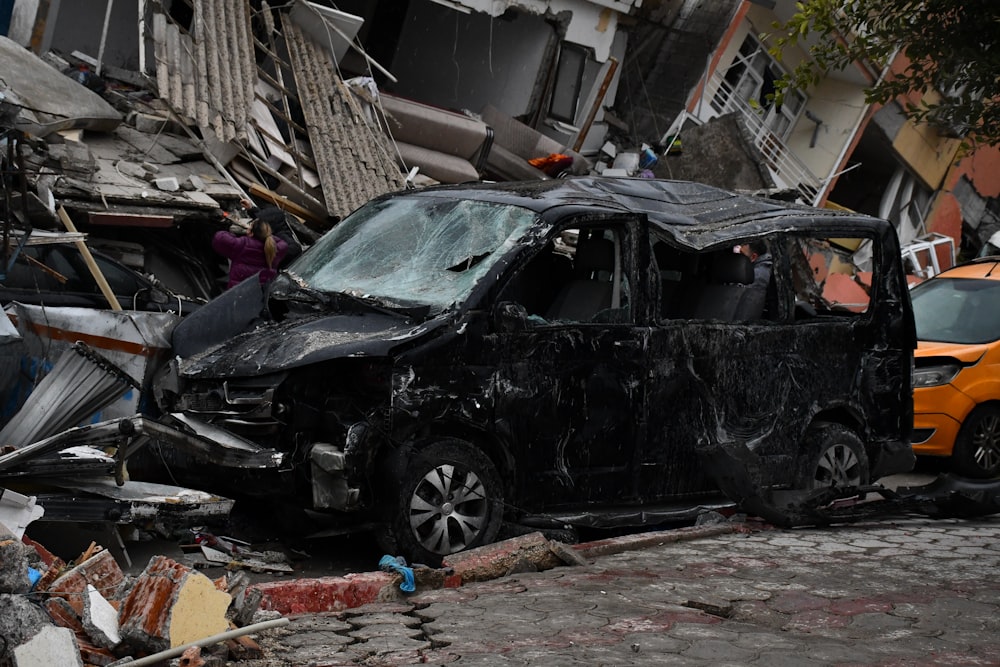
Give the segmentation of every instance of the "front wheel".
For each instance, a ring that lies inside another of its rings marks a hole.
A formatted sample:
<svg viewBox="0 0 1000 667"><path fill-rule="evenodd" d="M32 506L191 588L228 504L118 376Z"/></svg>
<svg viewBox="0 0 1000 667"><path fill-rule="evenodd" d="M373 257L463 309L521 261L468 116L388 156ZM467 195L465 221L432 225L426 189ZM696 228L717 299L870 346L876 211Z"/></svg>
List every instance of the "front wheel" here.
<svg viewBox="0 0 1000 667"><path fill-rule="evenodd" d="M503 510L502 486L495 465L483 452L467 442L456 439L446 439L434 443L418 451L408 463L400 481L388 519L391 538L397 549L412 561L437 566L443 557L456 552L490 543L496 539L500 529Z"/></svg>
<svg viewBox="0 0 1000 667"><path fill-rule="evenodd" d="M952 466L959 474L974 478L991 478L1000 473L1000 407L991 404L977 406L967 417L959 431L952 455Z"/></svg>
<svg viewBox="0 0 1000 667"><path fill-rule="evenodd" d="M868 459L862 441L853 431L840 424L825 422L818 422L809 429L804 442L805 450L797 488L811 490L832 487L842 488L863 486L869 483L869 468Z"/></svg>

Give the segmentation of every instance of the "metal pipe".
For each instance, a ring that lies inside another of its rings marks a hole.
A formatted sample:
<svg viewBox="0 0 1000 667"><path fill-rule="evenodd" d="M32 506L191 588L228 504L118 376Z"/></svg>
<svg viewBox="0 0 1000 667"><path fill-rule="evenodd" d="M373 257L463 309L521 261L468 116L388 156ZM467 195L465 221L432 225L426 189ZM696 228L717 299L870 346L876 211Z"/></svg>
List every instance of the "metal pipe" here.
<svg viewBox="0 0 1000 667"><path fill-rule="evenodd" d="M105 48L111 13L113 8L114 0L107 0L105 16L101 36L97 60L96 74L100 76L102 71L103 63L103 56Z"/></svg>
<svg viewBox="0 0 1000 667"><path fill-rule="evenodd" d="M157 664L165 660L182 655L188 649L196 646L203 647L255 632L285 625L289 623L289 619L285 617L253 624L208 637L147 656L125 663L129 667L140 667Z"/></svg>

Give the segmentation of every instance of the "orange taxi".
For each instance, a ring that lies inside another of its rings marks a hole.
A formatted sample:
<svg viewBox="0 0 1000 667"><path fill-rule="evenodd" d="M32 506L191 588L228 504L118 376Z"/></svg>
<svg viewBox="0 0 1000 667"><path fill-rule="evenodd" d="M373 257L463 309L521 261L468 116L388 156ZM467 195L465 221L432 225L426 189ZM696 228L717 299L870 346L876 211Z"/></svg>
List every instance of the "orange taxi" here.
<svg viewBox="0 0 1000 667"><path fill-rule="evenodd" d="M912 288L911 293L919 347L915 351L913 451L916 455L950 457L952 470L967 477L987 478L1000 474L1000 256L980 258L945 271Z"/></svg>

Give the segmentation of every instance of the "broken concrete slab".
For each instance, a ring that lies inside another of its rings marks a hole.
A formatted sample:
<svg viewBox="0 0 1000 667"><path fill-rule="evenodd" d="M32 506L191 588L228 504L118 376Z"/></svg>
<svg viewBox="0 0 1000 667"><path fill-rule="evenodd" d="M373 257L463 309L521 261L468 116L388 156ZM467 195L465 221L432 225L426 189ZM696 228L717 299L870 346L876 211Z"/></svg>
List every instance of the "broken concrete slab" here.
<svg viewBox="0 0 1000 667"><path fill-rule="evenodd" d="M119 609L120 630L123 641L135 648L151 652L164 651L226 631L230 624L225 614L232 600L229 594L221 590L206 576L164 556L154 556L140 575Z"/></svg>
<svg viewBox="0 0 1000 667"><path fill-rule="evenodd" d="M84 605L81 620L83 628L96 645L108 649L114 649L122 640L119 632L118 611L92 584L88 584L84 597Z"/></svg>
<svg viewBox="0 0 1000 667"><path fill-rule="evenodd" d="M109 550L102 549L60 576L47 587L48 594L65 598L80 618L84 615L84 601L88 586L92 586L108 598L116 598L125 579L124 574Z"/></svg>
<svg viewBox="0 0 1000 667"><path fill-rule="evenodd" d="M31 549L22 543L16 535L0 524L0 593L21 594L27 593L31 587L31 582L29 576L29 563L28 556Z"/></svg>
<svg viewBox="0 0 1000 667"><path fill-rule="evenodd" d="M77 614L65 599L56 597L47 599L43 607L53 622L58 626L66 628L73 632L82 658L87 665L108 665L118 658L109 650L93 644Z"/></svg>
<svg viewBox="0 0 1000 667"><path fill-rule="evenodd" d="M4 62L4 73L0 92L5 102L21 107L14 121L14 127L34 136L43 137L61 130L80 128L106 132L110 132L122 122L122 115L97 94L76 82L51 66L32 52L6 37L0 36L0 61Z"/></svg>
<svg viewBox="0 0 1000 667"><path fill-rule="evenodd" d="M462 583L495 579L508 573L514 568L523 568L525 561L529 562L539 571L554 568L563 561L552 548L550 541L541 532L534 532L489 545L449 555L443 561L443 567L454 569L454 575L460 579Z"/></svg>
<svg viewBox="0 0 1000 667"><path fill-rule="evenodd" d="M753 191L772 189L776 186L765 165L766 160L754 143L744 122L739 114L734 113L721 116L701 125L685 129L681 134L684 149L683 153L669 155L657 162L652 169L657 178L664 178L695 181L726 189Z"/></svg>
<svg viewBox="0 0 1000 667"><path fill-rule="evenodd" d="M45 625L36 635L26 642L14 648L14 667L52 667L56 665L63 667L84 666L72 631L53 625Z"/></svg>
<svg viewBox="0 0 1000 667"><path fill-rule="evenodd" d="M166 177L162 178L153 179L153 183L158 189L169 192L175 192L180 189L180 185L176 177Z"/></svg>
<svg viewBox="0 0 1000 667"><path fill-rule="evenodd" d="M46 613L25 596L10 594L0 594L0 645L6 646L8 650L24 643L37 634L43 627L51 626L51 622ZM53 662L46 667L52 667L61 663Z"/></svg>

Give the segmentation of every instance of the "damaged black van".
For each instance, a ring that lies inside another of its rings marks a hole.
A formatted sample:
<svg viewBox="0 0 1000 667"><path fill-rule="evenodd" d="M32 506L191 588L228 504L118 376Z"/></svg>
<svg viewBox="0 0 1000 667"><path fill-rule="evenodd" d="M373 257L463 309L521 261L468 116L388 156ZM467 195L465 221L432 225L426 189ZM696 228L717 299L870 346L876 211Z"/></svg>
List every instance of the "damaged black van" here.
<svg viewBox="0 0 1000 667"><path fill-rule="evenodd" d="M685 182L597 177L523 183L477 184L405 191L375 199L344 219L265 288L251 278L191 315L173 332L175 359L156 382L157 401L172 435L160 453L173 465L242 490L296 497L304 506L379 526L392 551L422 563L496 540L503 521L530 525L623 526L689 515L722 490L739 503L758 500L774 490L860 487L884 475L911 469L913 319L897 239L891 223L857 214L822 210ZM768 262L755 274L750 254Z"/></svg>

